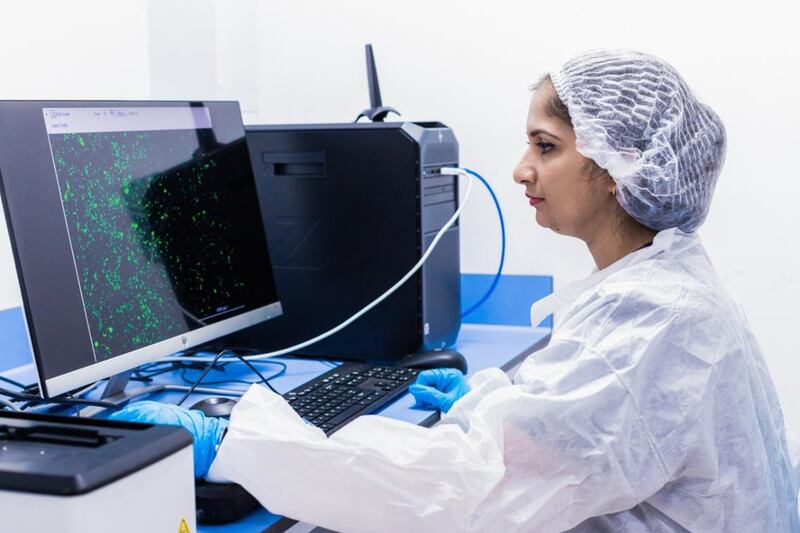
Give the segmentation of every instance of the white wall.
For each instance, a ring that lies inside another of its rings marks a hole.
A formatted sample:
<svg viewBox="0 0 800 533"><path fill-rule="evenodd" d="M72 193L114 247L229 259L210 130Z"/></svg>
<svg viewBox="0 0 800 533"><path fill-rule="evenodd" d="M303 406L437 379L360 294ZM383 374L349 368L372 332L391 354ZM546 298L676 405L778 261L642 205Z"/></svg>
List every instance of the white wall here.
<svg viewBox="0 0 800 533"><path fill-rule="evenodd" d="M128 0L110 2L99 0L44 1L28 0L24 2L7 2L0 7L0 99L125 99L148 98L150 94L150 76L148 56L148 33L145 3ZM20 296L4 216L0 220L0 310L20 304Z"/></svg>
<svg viewBox="0 0 800 533"><path fill-rule="evenodd" d="M800 107L797 103L800 84L800 3L763 1L756 4L685 2L666 3L573 1L569 2L357 1L317 2L259 2L260 54L258 119L264 122L347 121L368 104L363 60L363 44L374 44L384 103L396 107L410 119L437 119L453 127L460 141L462 164L481 172L494 186L506 214L509 239L507 273L554 274L557 287L584 276L593 266L583 243L538 228L521 189L511 181L511 172L525 144L524 127L530 85L541 73L575 53L597 47L631 47L659 55L674 64L701 97L717 110L727 126L729 141L728 156L709 218L700 232L723 280L741 301L760 340L790 423L800 430L800 340L793 334L800 329L797 307L800 303L800 176L795 156L800 140ZM462 270L472 272L494 272L498 248L497 226L489 198L479 190L462 221Z"/></svg>
<svg viewBox="0 0 800 533"><path fill-rule="evenodd" d="M798 151L800 112L795 96L800 85L800 4L765 0L756 4L678 2L651 4L632 1L601 2L582 0L569 2L361 1L154 0L104 2L84 0L16 3L0 12L0 48L5 72L0 97L43 98L223 98L240 100L247 123L350 121L368 104L362 45L374 44L384 102L402 111L407 119L441 120L454 129L461 143L462 163L484 174L494 186L506 214L509 237L507 273L553 274L558 287L585 275L593 266L582 243L556 236L535 226L532 212L510 174L524 146L524 119L530 95L526 87L543 72L576 52L597 47L631 47L654 53L673 63L700 95L720 113L729 131L728 157L710 215L700 232L724 281L743 304L760 339L790 422L800 430L800 349L792 331L799 328L795 305L800 302L800 245L794 231L800 224L800 180L793 155ZM462 223L462 270L470 272L494 272L498 249L497 224L487 195L478 189ZM5 268L0 303L12 301L8 280L14 268L0 241L0 268Z"/></svg>

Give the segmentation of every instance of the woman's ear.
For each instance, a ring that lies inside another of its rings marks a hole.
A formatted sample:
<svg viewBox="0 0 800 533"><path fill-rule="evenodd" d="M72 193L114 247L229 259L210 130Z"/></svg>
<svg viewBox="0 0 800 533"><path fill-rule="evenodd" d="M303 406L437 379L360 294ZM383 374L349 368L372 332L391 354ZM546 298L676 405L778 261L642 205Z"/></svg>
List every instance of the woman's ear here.
<svg viewBox="0 0 800 533"><path fill-rule="evenodd" d="M602 179L608 182L609 186L616 184L611 177L607 170L601 167L594 161L592 159L586 158L586 171L590 179L593 180Z"/></svg>

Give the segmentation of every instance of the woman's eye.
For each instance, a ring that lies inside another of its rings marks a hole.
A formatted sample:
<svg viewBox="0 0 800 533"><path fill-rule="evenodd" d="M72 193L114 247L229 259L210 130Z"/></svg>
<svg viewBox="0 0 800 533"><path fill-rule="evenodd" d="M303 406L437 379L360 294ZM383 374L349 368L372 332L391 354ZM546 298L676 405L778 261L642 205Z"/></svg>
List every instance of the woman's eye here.
<svg viewBox="0 0 800 533"><path fill-rule="evenodd" d="M544 142L539 142L535 143L540 149L542 154L545 154L551 151L554 147L554 145L550 143Z"/></svg>

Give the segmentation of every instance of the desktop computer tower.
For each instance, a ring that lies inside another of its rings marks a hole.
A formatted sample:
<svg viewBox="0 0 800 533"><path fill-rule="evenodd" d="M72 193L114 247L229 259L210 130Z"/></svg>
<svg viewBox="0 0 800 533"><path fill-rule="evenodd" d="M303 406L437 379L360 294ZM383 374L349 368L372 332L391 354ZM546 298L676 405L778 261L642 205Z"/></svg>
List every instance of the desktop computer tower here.
<svg viewBox="0 0 800 533"><path fill-rule="evenodd" d="M246 132L278 293L285 314L236 336L235 343L263 351L283 348L310 339L342 322L390 288L412 268L458 207L458 177L438 174L442 166L458 166L458 144L452 131L441 123L391 122L271 126L247 126ZM392 363L410 353L445 347L455 342L460 326L460 293L459 226L457 221L445 234L423 267L391 296L342 331L299 352L306 355Z"/></svg>

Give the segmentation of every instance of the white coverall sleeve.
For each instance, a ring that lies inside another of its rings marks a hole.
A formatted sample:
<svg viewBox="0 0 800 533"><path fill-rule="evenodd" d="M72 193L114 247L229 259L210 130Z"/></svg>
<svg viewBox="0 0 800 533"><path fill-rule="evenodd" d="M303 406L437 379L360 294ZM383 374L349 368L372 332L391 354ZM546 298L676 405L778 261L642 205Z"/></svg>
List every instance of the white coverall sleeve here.
<svg viewBox="0 0 800 533"><path fill-rule="evenodd" d="M468 382L471 390L464 396L455 402L448 413L442 415L441 424L450 423L458 424L463 431L468 431L470 423L470 418L472 414L486 396L498 389L510 386L512 383L508 376L500 368L489 368L478 372L469 378Z"/></svg>
<svg viewBox="0 0 800 533"><path fill-rule="evenodd" d="M379 416L360 417L327 439L321 430L304 422L281 397L260 386L252 386L233 411L229 427L209 476L209 480L229 480L240 484L272 512L335 530L346 532L443 531L466 530L469 518L463 511L476 508L503 475L502 454L490 438L478 446L455 424L426 428Z"/></svg>
<svg viewBox="0 0 800 533"><path fill-rule="evenodd" d="M592 346L556 336L548 347L530 356L518 374L529 378L516 385L495 386L503 382L496 370L475 374L476 390L484 383L490 390L484 395L475 390L456 404L452 418L464 419L467 424L443 424L430 429L378 416L361 417L327 439L321 430L304 423L283 399L259 386L253 386L235 408L227 435L212 467L211 478L231 480L242 485L272 512L342 532L443 531L564 531L591 517L630 509L662 488L667 480L663 465L631 394L600 350L627 351L624 336L612 335L605 339L595 336ZM602 305L594 310L602 315Z"/></svg>

